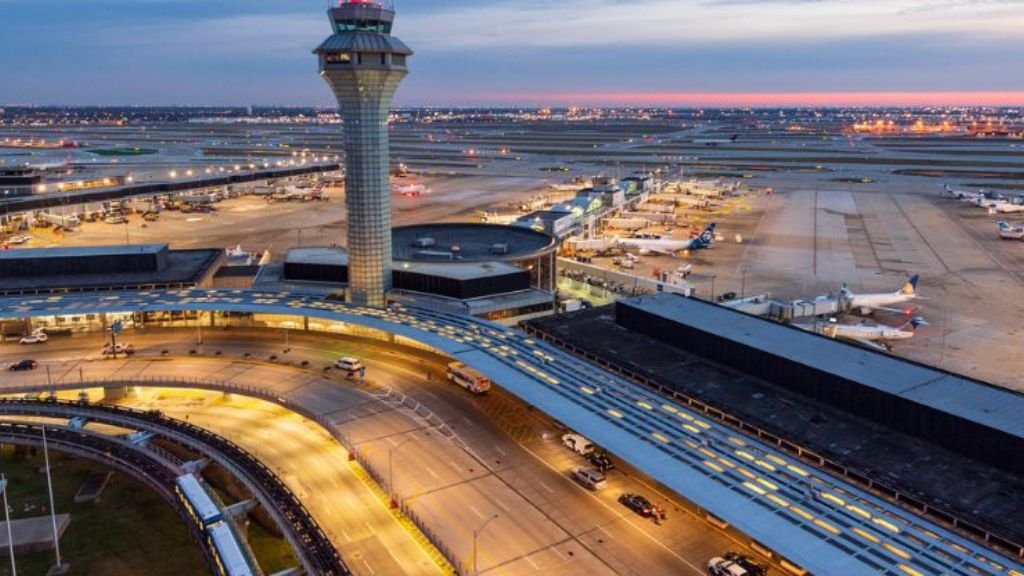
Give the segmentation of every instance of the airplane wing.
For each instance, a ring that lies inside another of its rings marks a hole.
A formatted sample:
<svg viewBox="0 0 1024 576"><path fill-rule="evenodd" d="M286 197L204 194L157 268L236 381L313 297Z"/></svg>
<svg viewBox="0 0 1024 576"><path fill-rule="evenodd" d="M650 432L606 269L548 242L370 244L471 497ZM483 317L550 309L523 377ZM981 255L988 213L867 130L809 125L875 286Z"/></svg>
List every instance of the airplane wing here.
<svg viewBox="0 0 1024 576"><path fill-rule="evenodd" d="M890 352L890 348L887 346L878 342L860 338L852 338L848 340L856 343L868 348L884 352Z"/></svg>

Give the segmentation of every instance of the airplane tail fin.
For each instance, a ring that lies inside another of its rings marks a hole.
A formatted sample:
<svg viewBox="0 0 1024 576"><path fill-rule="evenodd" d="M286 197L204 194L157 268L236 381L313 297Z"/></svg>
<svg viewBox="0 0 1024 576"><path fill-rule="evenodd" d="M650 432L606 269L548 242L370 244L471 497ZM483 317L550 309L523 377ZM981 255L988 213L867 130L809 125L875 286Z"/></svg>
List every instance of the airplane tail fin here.
<svg viewBox="0 0 1024 576"><path fill-rule="evenodd" d="M916 329L922 326L927 326L931 325L922 317L920 316L916 316L906 323L901 329L905 328L909 326L912 330L916 331Z"/></svg>
<svg viewBox="0 0 1024 576"><path fill-rule="evenodd" d="M919 275L915 274L908 281L903 287L900 291L901 294L907 295L911 295L916 294L916 291L919 280Z"/></svg>
<svg viewBox="0 0 1024 576"><path fill-rule="evenodd" d="M709 223L694 243L694 248L705 248L710 246L714 240L714 234L716 227L716 223Z"/></svg>

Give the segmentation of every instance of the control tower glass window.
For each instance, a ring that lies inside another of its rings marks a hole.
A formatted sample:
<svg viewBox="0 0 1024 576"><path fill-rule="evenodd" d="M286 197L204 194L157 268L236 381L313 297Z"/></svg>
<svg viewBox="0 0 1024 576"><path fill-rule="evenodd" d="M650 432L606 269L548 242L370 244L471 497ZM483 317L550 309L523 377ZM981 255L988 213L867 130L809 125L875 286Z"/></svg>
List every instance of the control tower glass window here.
<svg viewBox="0 0 1024 576"><path fill-rule="evenodd" d="M351 31L364 31L377 33L390 34L392 27L392 23L388 22L359 20L340 20L335 23L335 32L340 33Z"/></svg>

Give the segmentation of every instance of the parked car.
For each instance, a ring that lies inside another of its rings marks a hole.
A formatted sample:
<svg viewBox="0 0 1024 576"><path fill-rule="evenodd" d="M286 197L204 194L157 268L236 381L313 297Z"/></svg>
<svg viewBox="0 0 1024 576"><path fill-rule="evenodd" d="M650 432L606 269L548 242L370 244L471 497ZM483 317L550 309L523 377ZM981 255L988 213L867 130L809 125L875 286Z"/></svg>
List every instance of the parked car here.
<svg viewBox="0 0 1024 576"><path fill-rule="evenodd" d="M585 456L595 451L595 446L587 439L581 435L574 433L567 433L562 436L562 442L564 446L581 455Z"/></svg>
<svg viewBox="0 0 1024 576"><path fill-rule="evenodd" d="M39 364L34 360L26 359L9 365L8 370L11 371L25 371L34 370Z"/></svg>
<svg viewBox="0 0 1024 576"><path fill-rule="evenodd" d="M733 552L728 552L722 556L713 558L708 561L707 568L709 576L765 576L768 571L768 566L757 562L743 555Z"/></svg>
<svg viewBox="0 0 1024 576"><path fill-rule="evenodd" d="M587 460L597 469L602 472L606 472L615 468L614 462L611 459L607 452L600 452L594 451L587 455Z"/></svg>
<svg viewBox="0 0 1024 576"><path fill-rule="evenodd" d="M625 506L641 516L646 517L653 517L655 514L655 508L653 504L643 496L632 493L624 493L619 496L618 501Z"/></svg>
<svg viewBox="0 0 1024 576"><path fill-rule="evenodd" d="M18 342L23 345L38 344L44 343L48 341L48 336L45 332L38 330L28 335L23 337Z"/></svg>
<svg viewBox="0 0 1024 576"><path fill-rule="evenodd" d="M571 472L571 477L585 487L591 490L600 490L606 487L607 483L605 475L597 469L585 467L574 467Z"/></svg>

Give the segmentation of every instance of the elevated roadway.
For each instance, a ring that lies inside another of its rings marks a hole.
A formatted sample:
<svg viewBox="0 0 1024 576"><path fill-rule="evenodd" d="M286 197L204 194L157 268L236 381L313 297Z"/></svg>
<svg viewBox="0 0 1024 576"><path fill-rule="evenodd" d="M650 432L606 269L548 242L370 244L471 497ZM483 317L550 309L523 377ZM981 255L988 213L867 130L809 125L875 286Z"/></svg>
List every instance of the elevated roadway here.
<svg viewBox="0 0 1024 576"><path fill-rule="evenodd" d="M189 423L165 417L160 412L134 410L122 407L66 402L0 399L0 415L16 415L52 418L81 419L155 434L197 450L219 462L250 489L281 529L309 573L340 576L352 574L333 546L300 501L271 470L250 454L230 441Z"/></svg>
<svg viewBox="0 0 1024 576"><path fill-rule="evenodd" d="M715 522L730 524L790 564L818 575L881 574L913 576L931 574L1020 576L1024 567L978 544L818 470L809 469L780 452L635 385L521 333L477 319L411 308L362 308L299 294L244 291L193 291L114 293L0 300L0 318L113 313L193 311L291 315L366 326L422 342L476 368L516 396L585 435L629 463L706 510Z"/></svg>

